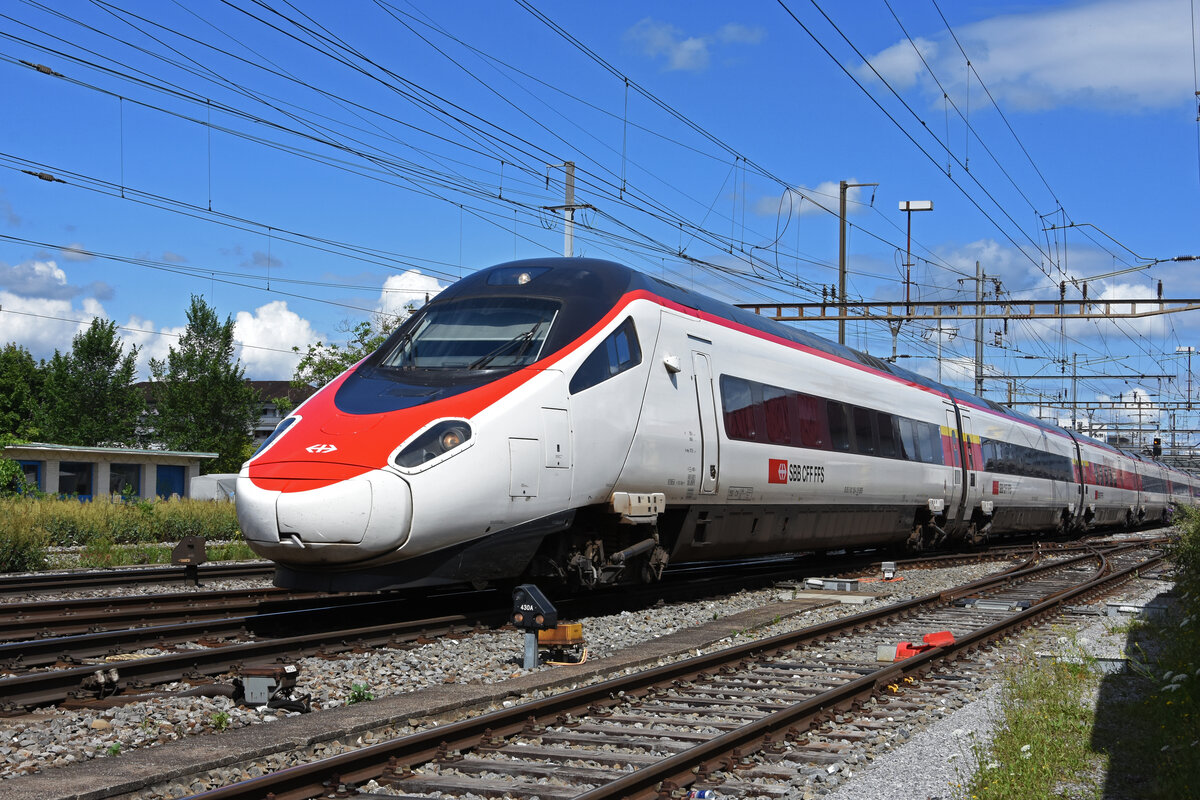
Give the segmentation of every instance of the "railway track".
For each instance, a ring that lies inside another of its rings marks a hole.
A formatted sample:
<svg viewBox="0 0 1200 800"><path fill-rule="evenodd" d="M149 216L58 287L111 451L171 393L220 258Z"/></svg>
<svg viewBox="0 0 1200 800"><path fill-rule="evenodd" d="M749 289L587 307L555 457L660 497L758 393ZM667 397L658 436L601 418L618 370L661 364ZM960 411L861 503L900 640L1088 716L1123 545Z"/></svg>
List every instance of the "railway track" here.
<svg viewBox="0 0 1200 800"><path fill-rule="evenodd" d="M167 566L124 569L59 571L53 572L0 577L0 595L78 590L102 587L122 587L138 584L184 582L186 575L185 566ZM266 578L274 574L274 564L263 561L232 564L205 564L198 567L199 581L237 578Z"/></svg>
<svg viewBox="0 0 1200 800"><path fill-rule="evenodd" d="M109 704L139 700L155 685L185 679L204 682L214 676L306 656L358 652L377 647L404 647L419 639L502 625L506 620L507 600L492 593L467 593L435 601L446 613L433 618L413 619L407 595L292 595L273 589L262 590L84 599L5 606L14 613L5 627L36 637L0 644L0 667L11 675L0 679L0 711L8 713L67 702L76 705L103 698ZM563 611L579 616L608 613L661 599L686 599L795 577L796 564L750 563L735 575L724 574L715 580L702 574L699 588L686 569L667 585L644 590L572 599L562 605ZM1033 548L1006 546L976 553L928 556L897 562L903 568L946 566L1035 552ZM348 612L361 621L386 621L347 629L343 624ZM867 566L865 556L839 559L841 566ZM1055 553L1075 552L1082 544L1052 546ZM117 677L96 684L97 669ZM55 626L32 621L54 615ZM134 625L122 627L116 616ZM200 641L202 648L186 646ZM146 650L167 651L149 655Z"/></svg>
<svg viewBox="0 0 1200 800"><path fill-rule="evenodd" d="M206 792L204 800L353 796L360 788L375 795L460 797L465 795L558 798L673 797L690 788L716 788L723 795L789 797L788 779L831 755L819 732L821 726L839 728L837 736L864 736L904 708L894 688L920 682L928 671L1057 612L1063 606L1096 594L1152 565L1161 556L1136 542L1097 553L1068 556L902 603L568 692ZM950 631L955 641L884 666L876 661L880 645L891 647L936 631Z"/></svg>
<svg viewBox="0 0 1200 800"><path fill-rule="evenodd" d="M333 655L382 647L405 647L417 640L505 624L509 600L489 591L422 596L419 604L408 594L321 595L311 594L288 595L278 589L67 600L3 606L10 614L1 625L18 638L0 645L0 668L10 675L0 679L0 712L11 713L64 702L78 705L103 698L107 705L142 698L154 685L181 680L204 681L225 673L313 655ZM561 612L579 616L613 613L663 600L686 600L796 578L799 561L747 562L733 571L726 565L714 579L712 569L682 569L663 584L636 590L576 597L560 602ZM902 566L959 564L998 558L995 551L919 558ZM412 608L434 605L447 613L433 618L413 618ZM863 569L870 557L854 556L834 560L839 566ZM345 628L346 617L380 622ZM97 670L109 671L110 678L96 685Z"/></svg>
<svg viewBox="0 0 1200 800"><path fill-rule="evenodd" d="M325 604L336 602L330 595L314 592L294 592L273 588L219 591L167 593L150 595L120 595L5 604L0 619L0 642L13 642L30 639L45 639L121 628L142 627L296 608L323 600ZM0 664L6 659L0 654Z"/></svg>

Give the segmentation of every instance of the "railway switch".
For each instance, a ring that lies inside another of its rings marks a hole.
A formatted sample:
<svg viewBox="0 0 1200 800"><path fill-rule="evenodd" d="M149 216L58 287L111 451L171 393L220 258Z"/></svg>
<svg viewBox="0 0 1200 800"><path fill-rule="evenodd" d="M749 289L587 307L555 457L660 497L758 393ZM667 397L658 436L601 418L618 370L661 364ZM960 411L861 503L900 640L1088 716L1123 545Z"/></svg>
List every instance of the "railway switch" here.
<svg viewBox="0 0 1200 800"><path fill-rule="evenodd" d="M512 609L510 620L514 626L525 632L524 669L531 669L537 666L538 631L553 629L557 624L557 610L535 584L521 584L514 589Z"/></svg>

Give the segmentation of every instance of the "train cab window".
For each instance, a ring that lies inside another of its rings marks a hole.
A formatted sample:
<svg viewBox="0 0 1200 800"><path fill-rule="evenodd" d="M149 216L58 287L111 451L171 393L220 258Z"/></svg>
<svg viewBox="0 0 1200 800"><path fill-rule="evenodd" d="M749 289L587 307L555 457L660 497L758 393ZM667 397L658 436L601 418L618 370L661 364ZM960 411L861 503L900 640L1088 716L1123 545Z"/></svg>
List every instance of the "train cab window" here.
<svg viewBox="0 0 1200 800"><path fill-rule="evenodd" d="M877 449L874 428L874 413L868 409L853 406L853 412L856 452L863 455L874 455Z"/></svg>
<svg viewBox="0 0 1200 800"><path fill-rule="evenodd" d="M851 450L850 429L847 417L847 409L844 404L830 400L827 405L829 426L832 450L846 452Z"/></svg>
<svg viewBox="0 0 1200 800"><path fill-rule="evenodd" d="M572 378L569 387L570 394L574 394L596 385L636 366L641 363L641 351L632 317L628 318L612 333L588 356Z"/></svg>
<svg viewBox="0 0 1200 800"><path fill-rule="evenodd" d="M534 298L493 297L468 299L427 306L393 335L392 349L381 362L381 366L398 369L495 369L520 367L537 361L560 306L558 302Z"/></svg>

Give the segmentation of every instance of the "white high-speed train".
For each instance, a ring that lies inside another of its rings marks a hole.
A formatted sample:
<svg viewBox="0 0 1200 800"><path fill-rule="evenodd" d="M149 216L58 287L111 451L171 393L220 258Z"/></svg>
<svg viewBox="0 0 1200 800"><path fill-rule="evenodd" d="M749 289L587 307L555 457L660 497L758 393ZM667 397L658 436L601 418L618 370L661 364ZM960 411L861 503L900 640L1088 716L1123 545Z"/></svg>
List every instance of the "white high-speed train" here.
<svg viewBox="0 0 1200 800"><path fill-rule="evenodd" d="M412 316L374 353L324 387L288 416L240 472L236 493L239 522L253 550L277 563L277 585L342 591L552 577L583 586L658 579L667 564L852 547L903 545L914 551L945 540L978 543L1001 531L1072 531L1160 520L1200 492L1191 476L941 384L861 353L693 293L611 262L579 258L515 261L478 272L450 286Z"/></svg>

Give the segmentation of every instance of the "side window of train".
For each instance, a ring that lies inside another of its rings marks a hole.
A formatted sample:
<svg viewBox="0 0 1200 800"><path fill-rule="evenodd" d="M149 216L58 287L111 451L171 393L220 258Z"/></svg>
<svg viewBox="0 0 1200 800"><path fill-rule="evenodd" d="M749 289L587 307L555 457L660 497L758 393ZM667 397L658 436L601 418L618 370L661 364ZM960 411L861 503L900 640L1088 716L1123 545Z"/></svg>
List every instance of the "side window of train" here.
<svg viewBox="0 0 1200 800"><path fill-rule="evenodd" d="M916 432L916 422L912 419L901 417L898 421L901 451L899 457L912 461L921 461Z"/></svg>
<svg viewBox="0 0 1200 800"><path fill-rule="evenodd" d="M877 450L873 423L874 414L868 409L854 406L852 411L854 422L856 452L863 455L875 455Z"/></svg>
<svg viewBox="0 0 1200 800"><path fill-rule="evenodd" d="M587 389L636 366L641 363L641 351L632 317L628 318L591 353L573 376L569 385L570 394L574 394Z"/></svg>
<svg viewBox="0 0 1200 800"><path fill-rule="evenodd" d="M748 381L723 374L720 379L720 389L726 435L731 439L747 441L755 441L758 437L752 384Z"/></svg>
<svg viewBox="0 0 1200 800"><path fill-rule="evenodd" d="M896 422L892 415L882 412L877 412L876 418L878 437L878 454L882 457L895 458L901 455L897 452Z"/></svg>
<svg viewBox="0 0 1200 800"><path fill-rule="evenodd" d="M836 451L851 451L850 430L847 418L847 410L844 404L834 401L829 401L827 405L831 444L832 449Z"/></svg>
<svg viewBox="0 0 1200 800"><path fill-rule="evenodd" d="M762 385L762 403L764 411L766 435L767 441L776 444L790 445L794 443L791 428L791 420L795 415L791 413L791 406L794 401L795 393L774 386Z"/></svg>
<svg viewBox="0 0 1200 800"><path fill-rule="evenodd" d="M802 446L817 449L830 449L830 435L827 423L825 399L809 395L798 394L796 398L797 402L797 412Z"/></svg>
<svg viewBox="0 0 1200 800"><path fill-rule="evenodd" d="M944 464L942 440L939 426L931 423L917 422L921 435L920 450L922 462L932 464Z"/></svg>

